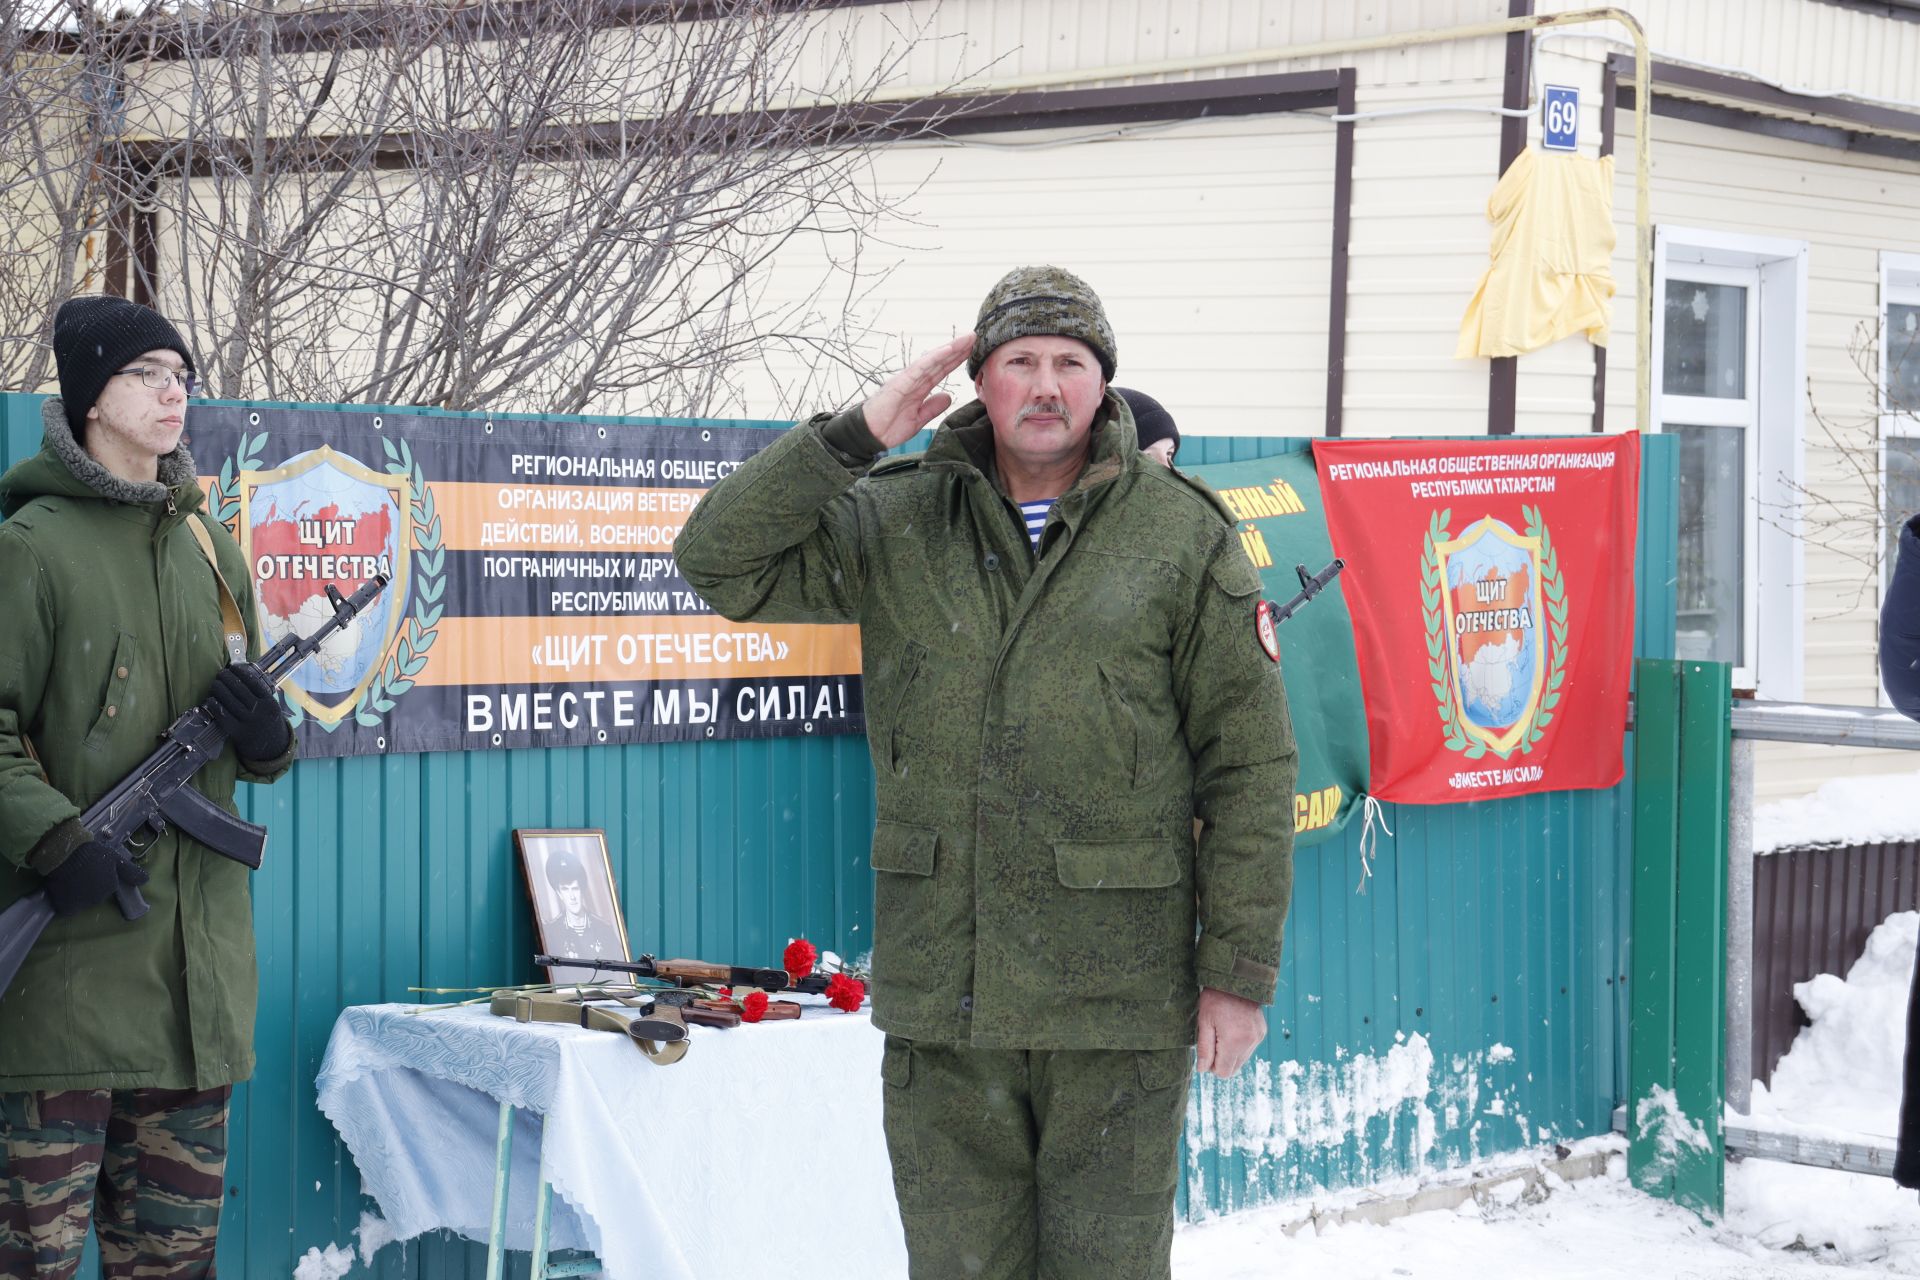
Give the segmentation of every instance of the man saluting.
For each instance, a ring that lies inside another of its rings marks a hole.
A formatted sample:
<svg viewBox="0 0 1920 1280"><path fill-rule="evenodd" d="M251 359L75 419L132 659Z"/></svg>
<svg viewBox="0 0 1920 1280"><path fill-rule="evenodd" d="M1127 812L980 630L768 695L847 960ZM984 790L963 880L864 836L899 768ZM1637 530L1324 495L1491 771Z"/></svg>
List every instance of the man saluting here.
<svg viewBox="0 0 1920 1280"><path fill-rule="evenodd" d="M1290 889L1295 750L1277 660L1255 633L1259 583L1225 511L1204 487L1139 455L1131 411L1110 389L1117 345L1098 296L1073 273L1045 266L1012 271L984 299L973 332L922 357L855 409L802 422L706 494L675 543L680 570L718 612L734 620L859 623L869 741L877 777L875 1021L884 1031L885 1130L914 1277L1156 1277L1168 1275L1179 1138L1193 1063L1224 1078L1241 1068L1264 1034ZM965 360L978 398L946 417L926 453L875 463L951 405L935 387Z"/></svg>

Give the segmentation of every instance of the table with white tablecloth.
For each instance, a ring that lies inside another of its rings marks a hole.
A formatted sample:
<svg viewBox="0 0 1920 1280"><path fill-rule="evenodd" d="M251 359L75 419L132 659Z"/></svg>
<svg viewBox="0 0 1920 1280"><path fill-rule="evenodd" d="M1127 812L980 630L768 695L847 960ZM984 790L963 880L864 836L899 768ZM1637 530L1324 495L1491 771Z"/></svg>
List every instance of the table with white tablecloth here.
<svg viewBox="0 0 1920 1280"><path fill-rule="evenodd" d="M319 1106L339 1131L397 1239L444 1228L483 1242L489 1238L503 1103L512 1106L510 1192L505 1205L505 1244L517 1250L533 1247L541 1181L553 1187L551 1245L592 1251L612 1280L722 1280L905 1277L906 1257L881 1126L881 1035L863 1012L848 1015L810 1000L801 1020L693 1029L688 1056L672 1066L655 1066L624 1036L565 1025L516 1022L478 1007L350 1006L336 1022L318 1082Z"/></svg>

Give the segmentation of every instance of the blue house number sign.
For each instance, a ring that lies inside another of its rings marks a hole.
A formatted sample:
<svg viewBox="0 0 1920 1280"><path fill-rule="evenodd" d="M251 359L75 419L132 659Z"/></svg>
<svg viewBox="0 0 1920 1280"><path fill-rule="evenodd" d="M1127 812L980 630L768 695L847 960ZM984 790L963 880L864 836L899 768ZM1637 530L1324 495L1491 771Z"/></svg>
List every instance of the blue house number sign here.
<svg viewBox="0 0 1920 1280"><path fill-rule="evenodd" d="M1543 116L1543 148L1570 152L1576 150L1579 114L1579 93L1575 87L1548 85L1544 87Z"/></svg>

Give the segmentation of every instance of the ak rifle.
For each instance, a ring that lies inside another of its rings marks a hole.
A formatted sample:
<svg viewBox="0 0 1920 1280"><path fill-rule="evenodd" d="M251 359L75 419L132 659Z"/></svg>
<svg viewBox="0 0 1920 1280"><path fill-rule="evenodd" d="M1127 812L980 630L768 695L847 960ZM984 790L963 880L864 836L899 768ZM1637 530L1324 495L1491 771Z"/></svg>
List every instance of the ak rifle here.
<svg viewBox="0 0 1920 1280"><path fill-rule="evenodd" d="M1337 557L1317 574L1310 575L1304 564L1296 565L1296 571L1303 588L1283 604L1272 606L1271 619L1276 626L1289 618L1332 582L1344 568L1344 561Z"/></svg>
<svg viewBox="0 0 1920 1280"><path fill-rule="evenodd" d="M219 756L228 743L209 698L173 721L151 755L79 816L90 837L126 861L141 857L171 825L214 851L255 871L261 864L267 831L226 811L189 784L200 769ZM307 637L289 634L262 655L257 665L270 684L278 687L335 632L350 624L385 588L388 578L377 574L348 598L331 583L325 589L334 615ZM24 960L55 914L45 889L28 893L0 913L0 996L4 996ZM140 919L150 908L136 886L121 884L114 893L122 916L129 921Z"/></svg>
<svg viewBox="0 0 1920 1280"><path fill-rule="evenodd" d="M685 959L658 960L647 954L636 961L558 956L541 954L534 957L534 965L544 967L563 967L632 974L681 987L716 985L753 987L772 993L790 990L810 994L824 994L832 975L810 974L795 983L784 969L735 966Z"/></svg>

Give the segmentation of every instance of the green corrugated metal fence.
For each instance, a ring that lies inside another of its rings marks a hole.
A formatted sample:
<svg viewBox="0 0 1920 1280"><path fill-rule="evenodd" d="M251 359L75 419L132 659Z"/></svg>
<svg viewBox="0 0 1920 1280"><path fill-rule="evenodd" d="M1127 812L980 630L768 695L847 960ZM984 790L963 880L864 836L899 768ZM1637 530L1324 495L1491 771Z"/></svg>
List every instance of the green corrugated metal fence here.
<svg viewBox="0 0 1920 1280"><path fill-rule="evenodd" d="M1278 995L1266 1039L1249 1071L1225 1085L1200 1081L1191 1110L1183 1212L1192 1217L1412 1172L1421 1164L1444 1167L1509 1150L1607 1133L1614 1104L1627 1096L1628 934L1632 864L1632 734L1625 781L1611 789L1442 806L1383 805L1385 826L1365 893L1357 893L1363 823L1354 821L1342 838L1300 851ZM1667 438L1644 439L1635 648L1641 656L1671 656L1674 629L1676 457ZM1254 458L1295 441L1214 438L1182 441L1181 463L1199 465ZM1424 1099L1405 1097L1424 1060L1418 1036L1430 1055Z"/></svg>
<svg viewBox="0 0 1920 1280"><path fill-rule="evenodd" d="M351 1160L314 1104L314 1081L334 1018L348 1004L408 999L406 988L531 981L532 928L509 839L513 827L604 827L635 950L769 961L797 933L852 955L869 947L872 878L866 859L874 790L863 738L838 737L307 760L275 788L242 788L244 812L272 829L266 863L253 882L262 979L256 1076L238 1092L220 1268L229 1276L286 1276L309 1247L351 1243L365 1202ZM1306 1190L1347 1184L1607 1129L1613 1103L1624 1097L1630 796L1625 785L1612 790L1433 808L1390 807L1368 891L1357 895L1359 832L1301 853L1279 998L1260 1070L1275 1088L1265 1101L1241 1081L1197 1091L1192 1130L1214 1117L1212 1149L1192 1148L1180 1196L1191 1217ZM1671 653L1674 459L1665 439L1645 441L1637 653ZM477 1245L428 1239L384 1250L371 1273L385 1277L480 1276ZM11 463L39 446L39 397L5 396L2 462ZM1188 439L1181 461L1195 464L1264 456L1297 440ZM1432 1097L1376 1107L1417 1059L1424 1038ZM1290 1105L1308 1126L1292 1139L1254 1120ZM1360 1118L1341 1128L1337 1109L1358 1104ZM1431 1111L1432 1146L1423 1137L1421 1105Z"/></svg>

